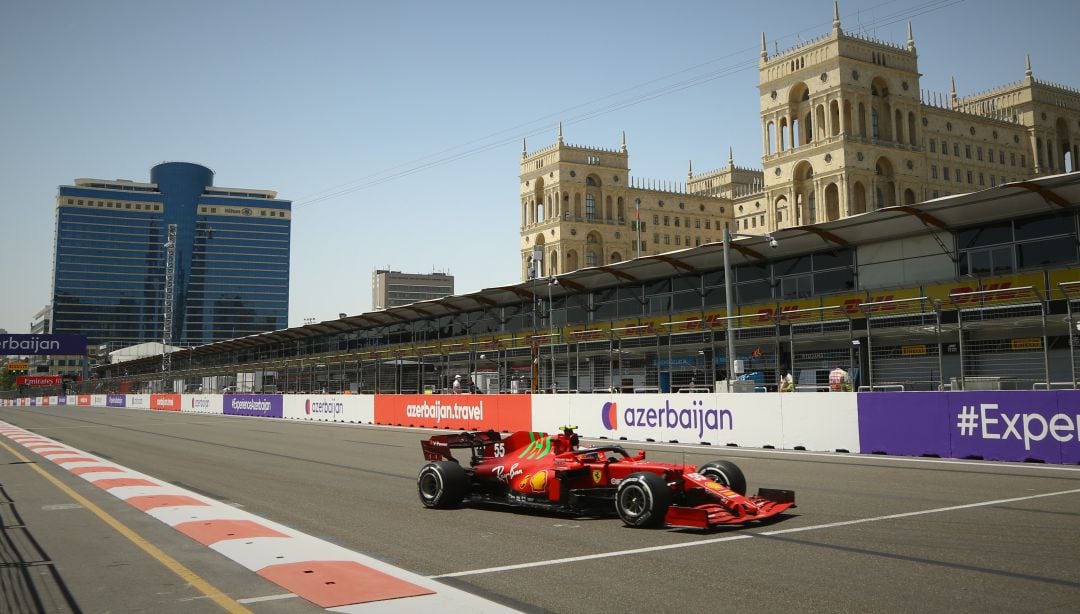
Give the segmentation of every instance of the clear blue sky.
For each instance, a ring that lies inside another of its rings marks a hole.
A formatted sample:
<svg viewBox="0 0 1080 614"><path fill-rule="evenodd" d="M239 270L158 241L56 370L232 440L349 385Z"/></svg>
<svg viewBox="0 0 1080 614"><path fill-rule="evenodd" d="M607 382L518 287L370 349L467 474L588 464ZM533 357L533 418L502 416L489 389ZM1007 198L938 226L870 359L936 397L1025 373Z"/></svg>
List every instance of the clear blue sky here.
<svg viewBox="0 0 1080 614"><path fill-rule="evenodd" d="M519 268L518 164L523 137L531 151L552 144L560 119L568 143L615 148L626 131L632 176L682 182L691 159L697 172L725 166L730 145L739 166L761 166L756 63L762 30L782 50L830 31L832 15L830 0L776 0L761 3L608 1L580 2L311 1L7 0L0 4L0 234L4 250L0 281L0 328L26 333L33 313L50 301L56 187L80 177L149 181L149 168L162 161L193 161L213 168L219 186L271 189L294 202L290 326L369 310L371 272L379 267L410 272L446 271L455 275L459 293L515 283ZM946 93L951 74L961 96L1022 79L1026 53L1031 53L1035 77L1080 87L1079 3L1074 0L1005 1L1001 0L843 0L839 5L844 29L903 44L908 18L913 22L924 88Z"/></svg>

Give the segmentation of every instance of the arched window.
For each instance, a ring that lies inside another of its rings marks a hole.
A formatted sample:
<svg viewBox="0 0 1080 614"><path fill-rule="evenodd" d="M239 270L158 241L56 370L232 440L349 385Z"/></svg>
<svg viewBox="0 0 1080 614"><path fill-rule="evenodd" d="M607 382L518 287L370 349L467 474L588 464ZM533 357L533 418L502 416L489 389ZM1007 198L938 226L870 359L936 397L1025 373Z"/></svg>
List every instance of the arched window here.
<svg viewBox="0 0 1080 614"><path fill-rule="evenodd" d="M874 180L875 208L890 207L896 205L897 192L893 167L890 161L885 157L880 157L876 163Z"/></svg>
<svg viewBox="0 0 1080 614"><path fill-rule="evenodd" d="M852 186L851 209L851 214L854 215L864 213L866 212L866 191L864 186L861 182L857 182Z"/></svg>
<svg viewBox="0 0 1080 614"><path fill-rule="evenodd" d="M826 208L825 215L825 221L834 221L840 219L839 193L839 189L837 183L830 183L825 189L825 204Z"/></svg>

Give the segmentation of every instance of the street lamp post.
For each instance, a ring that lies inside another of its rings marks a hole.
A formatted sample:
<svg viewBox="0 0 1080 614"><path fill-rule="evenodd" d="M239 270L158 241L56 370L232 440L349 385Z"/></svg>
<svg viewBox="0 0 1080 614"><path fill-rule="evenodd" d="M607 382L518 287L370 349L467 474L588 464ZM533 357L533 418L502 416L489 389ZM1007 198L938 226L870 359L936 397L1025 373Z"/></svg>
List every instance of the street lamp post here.
<svg viewBox="0 0 1080 614"><path fill-rule="evenodd" d="M729 227L725 223L723 235L723 256L725 296L726 302L727 328L725 332L727 349L727 371L726 378L728 391L731 392L735 366L735 349L733 329L737 321L734 317L734 304L732 282L732 274L730 262L730 244L733 237L742 237L753 238L761 236L768 239L770 247L774 249L779 245L777 241L771 234L753 235L729 232Z"/></svg>
<svg viewBox="0 0 1080 614"><path fill-rule="evenodd" d="M548 305L549 333L551 356L551 387L552 393L556 393L555 374L556 363L555 356L555 347L554 318L552 298L552 287L559 285L559 281L557 277L553 275L548 279Z"/></svg>

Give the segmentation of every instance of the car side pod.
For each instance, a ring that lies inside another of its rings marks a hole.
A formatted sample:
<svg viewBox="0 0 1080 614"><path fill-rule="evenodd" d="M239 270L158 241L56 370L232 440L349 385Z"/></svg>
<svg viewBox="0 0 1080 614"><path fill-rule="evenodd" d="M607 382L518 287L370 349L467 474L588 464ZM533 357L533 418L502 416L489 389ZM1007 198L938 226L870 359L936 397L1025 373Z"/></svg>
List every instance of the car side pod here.
<svg viewBox="0 0 1080 614"><path fill-rule="evenodd" d="M708 503L692 507L671 505L665 517L666 524L673 527L680 527L706 529L724 525L739 525L759 521L776 516L795 506L795 492L790 490L760 488L756 496L741 497L748 505L738 505L729 507L718 503Z"/></svg>

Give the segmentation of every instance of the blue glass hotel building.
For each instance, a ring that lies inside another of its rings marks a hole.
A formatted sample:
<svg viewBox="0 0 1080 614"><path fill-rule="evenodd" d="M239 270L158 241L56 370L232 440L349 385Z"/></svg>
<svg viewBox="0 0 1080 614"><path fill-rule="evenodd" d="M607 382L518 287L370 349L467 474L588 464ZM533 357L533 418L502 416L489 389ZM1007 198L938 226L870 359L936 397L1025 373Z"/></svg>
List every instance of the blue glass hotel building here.
<svg viewBox="0 0 1080 614"><path fill-rule="evenodd" d="M84 334L92 344L109 344L109 349L163 339L168 227L177 225L173 295L172 341L177 345L195 345L287 328L289 282L291 202L277 199L277 192L268 190L214 187L212 170L197 164L168 161L152 168L149 184L125 180L76 179L74 185L58 187L53 286L53 333Z"/></svg>

